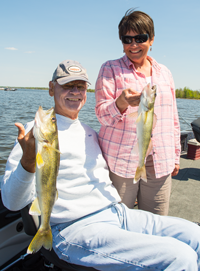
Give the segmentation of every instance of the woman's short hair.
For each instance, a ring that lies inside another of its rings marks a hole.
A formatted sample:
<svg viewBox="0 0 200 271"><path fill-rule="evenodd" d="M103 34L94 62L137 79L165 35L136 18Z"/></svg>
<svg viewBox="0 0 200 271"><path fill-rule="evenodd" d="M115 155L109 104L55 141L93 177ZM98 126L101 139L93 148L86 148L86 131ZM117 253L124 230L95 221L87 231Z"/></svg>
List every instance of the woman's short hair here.
<svg viewBox="0 0 200 271"><path fill-rule="evenodd" d="M152 19L149 15L145 13L140 11L136 11L135 9L129 9L121 20L118 26L119 32L119 37L121 41L121 36L126 35L126 33L132 30L133 31L139 34L148 34L150 39L151 40L155 35L154 28L154 24Z"/></svg>

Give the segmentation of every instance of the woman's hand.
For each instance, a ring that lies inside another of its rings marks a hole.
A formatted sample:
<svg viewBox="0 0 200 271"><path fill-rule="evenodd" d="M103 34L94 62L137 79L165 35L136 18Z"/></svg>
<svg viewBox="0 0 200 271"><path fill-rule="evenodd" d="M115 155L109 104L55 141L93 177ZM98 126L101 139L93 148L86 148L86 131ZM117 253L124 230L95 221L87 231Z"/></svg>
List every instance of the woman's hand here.
<svg viewBox="0 0 200 271"><path fill-rule="evenodd" d="M129 88L122 91L121 95L117 98L116 102L116 106L117 106L121 114L126 108L130 105L131 107L138 106L140 102L140 98L141 94L134 90Z"/></svg>
<svg viewBox="0 0 200 271"><path fill-rule="evenodd" d="M174 176L176 176L178 173L180 168L179 164L175 164L175 167L171 175Z"/></svg>
<svg viewBox="0 0 200 271"><path fill-rule="evenodd" d="M33 129L31 129L31 131L25 135L25 131L24 126L20 123L15 123L15 125L18 129L18 141L21 146L23 152L21 160L21 164L23 168L27 171L31 173L34 173L35 171L35 162L36 158L35 149L35 139L33 135Z"/></svg>

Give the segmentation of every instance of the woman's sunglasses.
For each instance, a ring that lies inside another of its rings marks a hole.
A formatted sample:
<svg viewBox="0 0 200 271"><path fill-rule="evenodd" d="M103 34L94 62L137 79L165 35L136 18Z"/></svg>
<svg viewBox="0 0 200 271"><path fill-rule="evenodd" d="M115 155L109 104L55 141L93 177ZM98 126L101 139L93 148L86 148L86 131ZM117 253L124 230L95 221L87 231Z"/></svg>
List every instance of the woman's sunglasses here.
<svg viewBox="0 0 200 271"><path fill-rule="evenodd" d="M147 41L149 37L149 35L147 34L141 34L133 36L124 35L126 36L121 36L122 43L127 44L131 44L133 40L134 39L136 43L143 43Z"/></svg>

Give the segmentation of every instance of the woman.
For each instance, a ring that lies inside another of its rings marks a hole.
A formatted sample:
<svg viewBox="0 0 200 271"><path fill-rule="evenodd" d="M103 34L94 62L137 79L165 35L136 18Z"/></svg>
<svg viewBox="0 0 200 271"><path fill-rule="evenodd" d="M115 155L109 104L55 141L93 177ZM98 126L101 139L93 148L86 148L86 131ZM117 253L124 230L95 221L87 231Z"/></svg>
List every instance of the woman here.
<svg viewBox="0 0 200 271"><path fill-rule="evenodd" d="M170 193L171 189L171 176L177 175L179 170L180 150L180 129L176 103L174 82L171 73L166 67L147 55L154 41L154 27L153 20L146 14L140 11L128 10L122 19L119 24L119 37L122 42L125 55L120 59L109 61L103 64L100 70L95 89L96 97L96 114L101 126L99 134L99 140L104 156L107 161L110 171L110 177L114 185L117 189L124 203L130 208L134 208L136 197L138 201L138 208L162 215L168 215ZM152 132L152 142L153 148L146 160L146 165L147 183L142 180L133 185L133 181L138 163L138 155L131 151L137 143L136 130L136 121L127 116L132 112L137 111L142 90L149 83L157 86L157 94L154 106L154 112L158 118L155 127Z"/></svg>

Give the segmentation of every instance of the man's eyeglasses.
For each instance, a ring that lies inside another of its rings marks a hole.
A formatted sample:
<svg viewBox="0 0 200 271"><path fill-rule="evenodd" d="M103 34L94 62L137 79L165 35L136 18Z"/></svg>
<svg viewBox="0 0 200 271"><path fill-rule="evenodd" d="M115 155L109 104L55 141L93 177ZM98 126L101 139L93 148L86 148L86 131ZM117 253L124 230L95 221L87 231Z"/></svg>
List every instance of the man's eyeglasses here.
<svg viewBox="0 0 200 271"><path fill-rule="evenodd" d="M78 84L71 84L69 85L62 85L62 89L63 87L64 89L72 91L72 89L73 91L76 87L78 91L83 91L87 90L87 83L86 85Z"/></svg>
<svg viewBox="0 0 200 271"><path fill-rule="evenodd" d="M124 35L126 36L121 36L122 43L127 44L131 44L133 40L134 39L136 43L143 43L147 41L149 37L149 35L147 34L141 34L133 36Z"/></svg>

